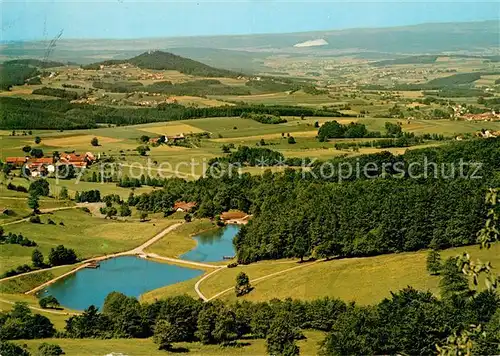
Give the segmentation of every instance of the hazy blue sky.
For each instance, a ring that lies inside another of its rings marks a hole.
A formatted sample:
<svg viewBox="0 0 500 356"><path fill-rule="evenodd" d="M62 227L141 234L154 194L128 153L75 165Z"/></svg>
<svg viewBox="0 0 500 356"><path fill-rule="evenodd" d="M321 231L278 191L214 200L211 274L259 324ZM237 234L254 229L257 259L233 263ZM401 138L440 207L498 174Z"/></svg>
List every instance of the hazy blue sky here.
<svg viewBox="0 0 500 356"><path fill-rule="evenodd" d="M316 2L302 1L276 1L270 0L256 1L144 1L118 0L101 2L96 0L10 1L0 1L2 16L2 40L24 40L52 38L64 29L62 38L129 38L232 34L291 32L360 27L377 27L394 26L433 22L474 21L499 19L500 3L496 1L477 2L453 1L393 1L383 2L370 0L362 2L345 0Z"/></svg>

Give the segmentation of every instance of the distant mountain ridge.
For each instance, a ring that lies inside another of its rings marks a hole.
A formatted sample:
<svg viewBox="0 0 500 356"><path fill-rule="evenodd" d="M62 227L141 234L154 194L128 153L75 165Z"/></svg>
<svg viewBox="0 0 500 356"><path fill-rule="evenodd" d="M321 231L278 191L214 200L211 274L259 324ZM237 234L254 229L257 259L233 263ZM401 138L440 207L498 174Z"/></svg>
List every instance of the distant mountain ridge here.
<svg viewBox="0 0 500 356"><path fill-rule="evenodd" d="M175 70L185 74L192 75L210 77L235 77L240 74L229 70L214 68L203 63L167 52L159 51L148 51L130 59L116 60L109 60L90 64L82 67L86 69L99 69L101 65L112 65L129 63L143 69L164 70Z"/></svg>

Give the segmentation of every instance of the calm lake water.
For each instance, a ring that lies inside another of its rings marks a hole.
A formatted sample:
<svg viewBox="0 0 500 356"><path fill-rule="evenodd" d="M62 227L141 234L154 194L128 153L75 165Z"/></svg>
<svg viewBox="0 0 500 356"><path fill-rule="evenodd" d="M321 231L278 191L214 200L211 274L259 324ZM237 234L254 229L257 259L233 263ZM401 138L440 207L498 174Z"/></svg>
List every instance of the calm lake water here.
<svg viewBox="0 0 500 356"><path fill-rule="evenodd" d="M38 296L53 295L63 306L77 310L82 310L93 304L101 309L105 298L110 292L117 291L129 296L139 297L143 293L154 289L184 281L200 275L204 272L196 269L187 268L156 262L133 256L124 256L103 261L100 264L100 268L94 269L83 269L51 285Z"/></svg>
<svg viewBox="0 0 500 356"><path fill-rule="evenodd" d="M215 262L223 260L223 256L234 256L235 252L232 241L240 229L240 226L231 224L219 229L207 231L193 237L197 240L197 247L181 256L182 259L200 262Z"/></svg>

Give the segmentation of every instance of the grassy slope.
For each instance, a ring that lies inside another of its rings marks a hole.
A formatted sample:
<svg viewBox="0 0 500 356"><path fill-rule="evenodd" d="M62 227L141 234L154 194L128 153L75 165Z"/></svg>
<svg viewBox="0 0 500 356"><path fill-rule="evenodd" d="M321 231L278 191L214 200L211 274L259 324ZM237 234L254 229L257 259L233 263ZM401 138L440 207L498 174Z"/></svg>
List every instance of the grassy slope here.
<svg viewBox="0 0 500 356"><path fill-rule="evenodd" d="M319 263L265 280L256 284L254 290L244 298L248 300L264 300L291 297L303 299L312 299L325 296L336 297L346 301L355 301L362 304L373 304L389 296L391 291L397 291L409 285L422 290L429 290L438 294L439 277L429 276L426 270L426 250L414 253L405 253L363 258L342 259ZM489 250L481 250L476 246L472 246L450 249L442 252L443 258L458 255L467 250L473 258L491 262L496 267L500 266L500 244L496 244ZM216 285L221 287L219 291L231 287L234 283L234 278L228 278L225 271L202 283L201 290L212 291ZM234 293L226 293L222 298L235 300ZM249 272L250 279L256 278ZM212 284L209 288L207 283Z"/></svg>
<svg viewBox="0 0 500 356"><path fill-rule="evenodd" d="M326 296L336 297L348 301L352 300L362 304L370 304L375 303L390 295L390 291L396 291L410 285L418 289L427 290L438 293L439 277L427 275L426 266L427 250L413 253L403 253L364 258L357 258L334 260L307 265L287 273L280 274L253 284L255 289L242 299L255 301L289 297L304 299L313 299ZM239 266L235 268L222 270L202 282L199 289L205 296L210 297L226 289L234 286L236 275L242 271L248 274L251 280L290 268L298 266L297 262L289 261L264 261L253 264ZM479 259L490 262L498 269L500 265L500 244L496 244L489 250L480 250L478 246L471 246L449 249L442 252L442 259L468 251L474 260ZM196 278L177 285L164 287L147 293L142 296L143 300L148 301L182 293L193 295ZM230 300L236 300L234 293L228 292L219 298Z"/></svg>
<svg viewBox="0 0 500 356"><path fill-rule="evenodd" d="M37 297L20 294L0 294L0 300L4 300L10 302L8 303L0 301L0 310L7 311L11 309L13 305L11 303L13 302L26 302L30 306L40 308ZM58 314L36 310L32 310L33 313L41 314L49 318L52 322L57 330L63 330L66 324L65 320L69 318L71 310L64 309L57 310L63 314Z"/></svg>
<svg viewBox="0 0 500 356"><path fill-rule="evenodd" d="M38 286L75 268L75 266L61 266L61 267L49 270L36 273L30 274L5 281L0 282L0 293L10 293L8 294L22 293L26 292Z"/></svg>
<svg viewBox="0 0 500 356"><path fill-rule="evenodd" d="M107 340L85 339L81 340L71 339L49 339L45 340L20 340L16 342L21 345L26 344L31 351L35 351L40 343L45 342L59 344L68 356L78 355L79 356L91 356L108 354L112 352L128 355L140 356L173 355L178 353L163 351L159 351L151 339L121 339ZM245 356L265 355L266 351L265 340L260 339L254 340L246 340L240 341L246 346L236 347L222 347L218 345L203 345L199 343L175 343L174 347L181 348L185 348L189 350L188 354L192 356L214 356L219 355L236 356L240 355ZM304 334L307 339L298 341L298 346L300 347L301 355L316 355L318 350L318 345L324 338L324 333L316 331L305 331Z"/></svg>
<svg viewBox="0 0 500 356"><path fill-rule="evenodd" d="M213 223L207 219L199 219L183 225L176 229L160 240L146 249L146 251L156 253L163 256L172 257L178 257L184 253L196 247L196 241L191 237L198 233L215 227L214 223Z"/></svg>
<svg viewBox="0 0 500 356"><path fill-rule="evenodd" d="M157 233L176 222L172 219L153 219L147 222L132 222L112 221L96 218L78 209L59 211L49 215L42 215L42 224L34 224L27 222L5 226L5 232L21 233L26 237L37 242L39 248L46 258L50 250L60 244L75 249L79 257L85 258L129 250L139 245L152 237ZM1 272L23 263L30 263L31 255L34 248L24 247L17 245L2 245L2 253L0 260ZM50 225L46 223L49 216L57 225ZM64 222L64 226L59 226L60 222Z"/></svg>

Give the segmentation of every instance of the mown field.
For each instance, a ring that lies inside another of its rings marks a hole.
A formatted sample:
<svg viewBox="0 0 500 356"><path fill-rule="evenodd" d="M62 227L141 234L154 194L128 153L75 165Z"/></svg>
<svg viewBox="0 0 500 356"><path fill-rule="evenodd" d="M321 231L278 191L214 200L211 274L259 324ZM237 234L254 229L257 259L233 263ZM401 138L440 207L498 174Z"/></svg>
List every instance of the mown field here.
<svg viewBox="0 0 500 356"><path fill-rule="evenodd" d="M129 250L138 246L178 220L172 219L152 219L146 222L132 221L111 221L95 217L79 209L71 209L41 215L42 224L35 224L28 221L16 224L4 226L5 233L19 233L38 244L37 248L47 257L51 249L61 244L76 251L78 257L87 258ZM35 247L25 247L18 245L7 244L2 246L2 254L0 258L0 270L4 272L19 265L31 262L31 255ZM49 218L54 221L55 225L47 224ZM61 221L65 225L60 225Z"/></svg>
<svg viewBox="0 0 500 356"><path fill-rule="evenodd" d="M352 258L299 264L295 261L263 261L248 265L241 265L236 268L225 269L205 279L200 285L201 292L209 298L227 289L232 289L218 298L226 300L236 300L233 289L237 273L242 271L248 274L251 281L272 274L276 274L252 284L254 288L252 292L238 300L260 301L275 298L283 299L288 297L309 300L326 296L339 298L345 301L354 301L361 304L373 304L389 296L391 291L395 292L409 285L421 290L429 290L439 295L439 277L429 275L426 269L427 250L413 253L404 253L362 258ZM500 244L496 243L490 250L481 249L477 246L471 246L449 249L441 252L443 259L461 254L466 250L474 260L490 261L497 271L500 267ZM197 278L177 285L164 287L144 294L142 300L149 300L184 293L192 294ZM283 272L292 268L290 272Z"/></svg>

